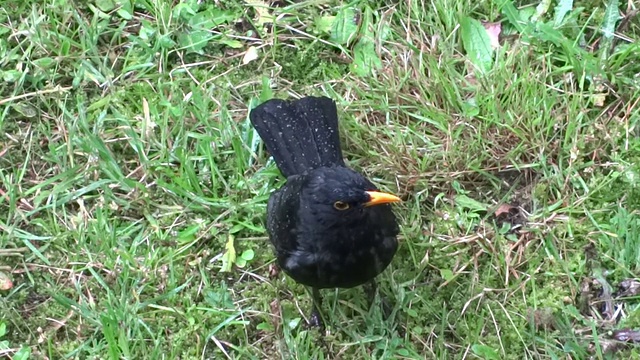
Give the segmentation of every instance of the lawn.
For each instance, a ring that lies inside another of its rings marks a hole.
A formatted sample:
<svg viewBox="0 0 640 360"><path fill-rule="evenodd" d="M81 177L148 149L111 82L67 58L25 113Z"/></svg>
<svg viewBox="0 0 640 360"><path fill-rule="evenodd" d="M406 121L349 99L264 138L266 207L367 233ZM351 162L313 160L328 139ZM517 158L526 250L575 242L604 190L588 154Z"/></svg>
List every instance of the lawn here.
<svg viewBox="0 0 640 360"><path fill-rule="evenodd" d="M640 359L640 6L631 0L514 2L510 0L279 1L57 0L3 0L0 13L0 357L30 359ZM270 98L296 98L306 95L329 96L337 102L346 163L404 201L395 207L401 226L400 249L390 267L379 277L379 294L391 301L392 313L384 317L379 296L371 308L362 288L324 291L325 331L305 326L311 305L309 293L278 270L263 226L267 199L284 181L248 120L249 109Z"/></svg>

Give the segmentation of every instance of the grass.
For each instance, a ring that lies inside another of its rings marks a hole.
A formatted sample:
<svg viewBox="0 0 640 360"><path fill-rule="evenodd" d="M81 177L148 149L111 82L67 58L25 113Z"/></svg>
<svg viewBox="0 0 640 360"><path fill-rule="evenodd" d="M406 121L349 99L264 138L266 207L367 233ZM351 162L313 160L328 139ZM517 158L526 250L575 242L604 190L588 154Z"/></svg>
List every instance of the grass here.
<svg viewBox="0 0 640 360"><path fill-rule="evenodd" d="M105 0L84 4L63 0L5 2L0 13L0 274L0 297L0 354L18 359L154 358L343 359L533 359L640 358L640 348L618 334L640 329L640 295L618 287L640 278L640 80L640 23L634 2L522 3L479 1L329 1L277 2L266 8L261 1L186 2ZM406 201L396 209L402 225L400 250L389 269L380 276L380 291L394 302L393 313L386 320L377 305L369 309L361 288L325 292L326 334L303 326L311 305L306 289L276 271L263 224L268 195L284 182L248 122L248 110L267 98L325 94L338 101L344 150L349 164ZM477 31L478 21L501 22L501 45L488 54Z"/></svg>

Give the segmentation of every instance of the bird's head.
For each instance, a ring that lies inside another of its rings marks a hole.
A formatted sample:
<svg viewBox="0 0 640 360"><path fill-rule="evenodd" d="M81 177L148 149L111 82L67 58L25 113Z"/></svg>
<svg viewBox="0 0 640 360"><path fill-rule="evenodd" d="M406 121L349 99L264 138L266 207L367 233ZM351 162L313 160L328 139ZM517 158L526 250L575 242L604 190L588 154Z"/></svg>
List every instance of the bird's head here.
<svg viewBox="0 0 640 360"><path fill-rule="evenodd" d="M346 223L357 220L367 215L369 209L394 202L401 202L400 198L394 195L379 191L374 185L363 176L352 170L344 167L322 167L311 172L309 181L304 191L305 205L321 220L328 223Z"/></svg>

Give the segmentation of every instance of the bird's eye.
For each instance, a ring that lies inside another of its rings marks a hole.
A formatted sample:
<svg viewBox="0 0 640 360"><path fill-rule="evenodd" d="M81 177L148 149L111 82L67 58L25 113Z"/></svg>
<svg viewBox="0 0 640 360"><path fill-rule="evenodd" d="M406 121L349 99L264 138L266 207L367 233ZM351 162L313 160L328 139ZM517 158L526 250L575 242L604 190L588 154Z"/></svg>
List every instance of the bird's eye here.
<svg viewBox="0 0 640 360"><path fill-rule="evenodd" d="M349 209L350 205L347 203L340 201L336 201L333 205L335 209L342 211L345 210Z"/></svg>

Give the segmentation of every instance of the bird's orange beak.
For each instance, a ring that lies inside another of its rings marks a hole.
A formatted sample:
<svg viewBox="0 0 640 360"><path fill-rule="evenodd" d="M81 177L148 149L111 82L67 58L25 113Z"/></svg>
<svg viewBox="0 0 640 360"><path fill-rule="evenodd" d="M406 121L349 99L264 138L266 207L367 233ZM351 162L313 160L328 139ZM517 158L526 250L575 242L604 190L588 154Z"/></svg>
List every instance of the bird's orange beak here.
<svg viewBox="0 0 640 360"><path fill-rule="evenodd" d="M365 191L370 197L370 201L364 203L365 208L366 207L396 202L401 202L400 198L394 195L386 193L375 191Z"/></svg>

